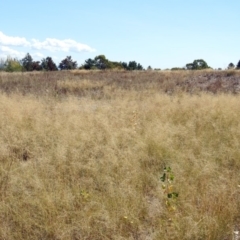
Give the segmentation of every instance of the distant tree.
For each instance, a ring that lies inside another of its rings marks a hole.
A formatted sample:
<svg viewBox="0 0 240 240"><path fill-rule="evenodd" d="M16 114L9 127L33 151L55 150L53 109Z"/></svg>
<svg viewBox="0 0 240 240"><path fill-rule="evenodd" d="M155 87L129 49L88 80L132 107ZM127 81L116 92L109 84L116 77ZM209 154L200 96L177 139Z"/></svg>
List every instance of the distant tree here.
<svg viewBox="0 0 240 240"><path fill-rule="evenodd" d="M5 60L5 65L4 67L5 71L10 72L18 72L22 71L22 66L20 61L14 58L8 57L6 61Z"/></svg>
<svg viewBox="0 0 240 240"><path fill-rule="evenodd" d="M135 61L130 61L128 65L128 70L137 70L138 68L137 62Z"/></svg>
<svg viewBox="0 0 240 240"><path fill-rule="evenodd" d="M147 70L152 70L152 67L150 66L148 66Z"/></svg>
<svg viewBox="0 0 240 240"><path fill-rule="evenodd" d="M95 68L97 67L95 67L96 63L95 60L94 60L90 58L84 61L86 62L80 67L87 70L89 70Z"/></svg>
<svg viewBox="0 0 240 240"><path fill-rule="evenodd" d="M122 69L123 67L121 63L122 62L117 62L108 60L105 56L106 55L99 55L94 58L95 63L95 67L98 69L102 70L107 69Z"/></svg>
<svg viewBox="0 0 240 240"><path fill-rule="evenodd" d="M198 59L200 60L194 60L193 65L195 70L196 69L198 70L205 69L209 68L208 64L202 59Z"/></svg>
<svg viewBox="0 0 240 240"><path fill-rule="evenodd" d="M67 56L66 58L61 61L58 67L62 70L69 70L76 69L77 67L77 62L72 60L71 56Z"/></svg>
<svg viewBox="0 0 240 240"><path fill-rule="evenodd" d="M21 64L22 64L24 70L27 71L33 71L33 65L32 67L33 61L33 60L30 54L28 52L25 57L21 60Z"/></svg>
<svg viewBox="0 0 240 240"><path fill-rule="evenodd" d="M98 69L103 70L108 68L112 68L109 66L111 65L108 59L106 59L105 55L98 55L100 56L96 56L94 60L95 60L95 65Z"/></svg>
<svg viewBox="0 0 240 240"><path fill-rule="evenodd" d="M5 69L5 60L4 59L0 59L0 71L4 71Z"/></svg>
<svg viewBox="0 0 240 240"><path fill-rule="evenodd" d="M117 62L113 61L115 62L109 61L109 67L112 69L123 69L122 63L121 62Z"/></svg>
<svg viewBox="0 0 240 240"><path fill-rule="evenodd" d="M125 70L128 70L128 64L125 62L120 62L122 66Z"/></svg>
<svg viewBox="0 0 240 240"><path fill-rule="evenodd" d="M41 64L42 69L48 71L57 71L58 69L56 65L52 59L51 57L46 57L48 58L42 59Z"/></svg>
<svg viewBox="0 0 240 240"><path fill-rule="evenodd" d="M85 63L79 68L82 69L88 69L86 70L94 69L98 69L102 70L107 69L118 69L135 70L143 70L143 68L141 64L136 62L137 61L131 61L127 64L126 62L121 62L111 61L106 58L105 55L99 55L92 59L88 58L90 59L85 60Z"/></svg>
<svg viewBox="0 0 240 240"><path fill-rule="evenodd" d="M189 70L199 70L206 69L210 68L206 62L202 59L197 59L199 60L194 60L193 63L190 63L186 64L186 68Z"/></svg>
<svg viewBox="0 0 240 240"><path fill-rule="evenodd" d="M139 63L137 65L137 70L143 70L143 66Z"/></svg>
<svg viewBox="0 0 240 240"><path fill-rule="evenodd" d="M237 64L236 69L238 69L239 71L240 67L240 59L239 62Z"/></svg>
<svg viewBox="0 0 240 240"><path fill-rule="evenodd" d="M33 61L32 64L32 70L35 71L41 71L43 69L39 61Z"/></svg>
<svg viewBox="0 0 240 240"><path fill-rule="evenodd" d="M234 69L235 67L235 65L231 62L230 64L229 62L228 69Z"/></svg>
<svg viewBox="0 0 240 240"><path fill-rule="evenodd" d="M127 64L126 62L120 62L121 65L123 69L128 70L143 70L143 68L141 64L136 62L137 61L131 61Z"/></svg>

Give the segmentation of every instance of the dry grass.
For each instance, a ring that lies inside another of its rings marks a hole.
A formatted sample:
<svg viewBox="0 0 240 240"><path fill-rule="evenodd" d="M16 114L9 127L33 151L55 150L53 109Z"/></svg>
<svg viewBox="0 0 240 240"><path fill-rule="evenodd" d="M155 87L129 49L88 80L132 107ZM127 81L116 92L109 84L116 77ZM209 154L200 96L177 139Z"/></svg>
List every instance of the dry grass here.
<svg viewBox="0 0 240 240"><path fill-rule="evenodd" d="M233 227L240 228L240 171L240 96L228 94L209 94L200 92L196 95L178 91L172 95L165 94L165 88L161 92L159 82L166 84L167 72L144 82L140 73L91 73L91 77L85 73L82 81L77 82L77 77L81 80L82 74L75 74L40 75L1 75L0 85L3 92L0 96L0 161L0 239L152 239L197 239L212 240L232 239ZM160 178L165 166L170 166L175 174L174 187L179 194L175 211L170 211L166 204L166 198L162 189ZM184 76L178 76L177 81L184 81ZM31 87L24 92L24 84ZM121 74L122 83L117 77Z"/></svg>

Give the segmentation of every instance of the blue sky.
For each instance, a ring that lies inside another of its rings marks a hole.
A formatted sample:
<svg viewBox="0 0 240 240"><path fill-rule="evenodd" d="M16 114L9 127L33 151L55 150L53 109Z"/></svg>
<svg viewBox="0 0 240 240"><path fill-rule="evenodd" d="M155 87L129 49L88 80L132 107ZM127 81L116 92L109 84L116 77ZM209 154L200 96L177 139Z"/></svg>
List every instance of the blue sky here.
<svg viewBox="0 0 240 240"><path fill-rule="evenodd" d="M28 51L35 60L40 60L44 57L51 56L57 64L69 54L80 66L87 59L103 54L110 60L128 62L134 60L140 63L146 68L150 65L154 68L159 68L163 69L175 67L182 67L196 59L204 59L212 68L226 68L231 61L235 64L240 60L240 37L239 24L240 0L201 0L197 1L189 0L150 0L146 1L126 0L117 1L103 0L70 0L66 1L44 0L39 1L21 0L0 0L0 58L4 58L8 55L22 59Z"/></svg>

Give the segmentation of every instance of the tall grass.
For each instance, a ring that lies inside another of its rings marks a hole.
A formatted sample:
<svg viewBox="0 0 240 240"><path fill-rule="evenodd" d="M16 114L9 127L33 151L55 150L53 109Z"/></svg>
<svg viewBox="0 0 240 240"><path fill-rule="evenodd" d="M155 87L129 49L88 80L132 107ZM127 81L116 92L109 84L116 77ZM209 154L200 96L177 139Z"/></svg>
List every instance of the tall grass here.
<svg viewBox="0 0 240 240"><path fill-rule="evenodd" d="M29 93L22 95L20 82L18 91L9 91L0 95L0 209L0 239L164 239L215 239L232 239L232 232L240 228L240 172L240 99L239 95L221 94L215 95L200 92L196 95L180 92L170 95L150 87L152 83L147 82L144 90L142 82L135 86L121 87L121 83L107 84L110 79L91 80L84 76L85 80L77 82L75 78L80 76L76 74L73 79L50 82L45 81L38 90L38 94ZM174 186L179 195L176 201L176 211L171 211L166 204L166 199L160 179L164 168L170 166L175 175ZM59 90L58 94L45 93L52 84L56 85L52 89ZM65 98L59 89L64 89ZM9 80L1 79L9 84Z"/></svg>

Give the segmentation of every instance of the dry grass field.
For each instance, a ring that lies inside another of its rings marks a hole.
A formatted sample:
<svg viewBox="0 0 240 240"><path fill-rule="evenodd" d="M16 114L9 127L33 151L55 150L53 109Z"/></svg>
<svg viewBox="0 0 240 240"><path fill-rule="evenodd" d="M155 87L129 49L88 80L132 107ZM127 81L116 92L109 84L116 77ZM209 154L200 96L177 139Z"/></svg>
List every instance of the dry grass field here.
<svg viewBox="0 0 240 240"><path fill-rule="evenodd" d="M0 73L0 239L13 240L13 239L98 240L106 239L163 240L177 239L182 240L233 240L233 230L240 230L240 97L238 93L240 78L240 73L234 71L164 72L101 72L68 71L52 73ZM161 179L165 167L171 167L174 178L164 191ZM177 192L179 197L169 199L167 190Z"/></svg>

